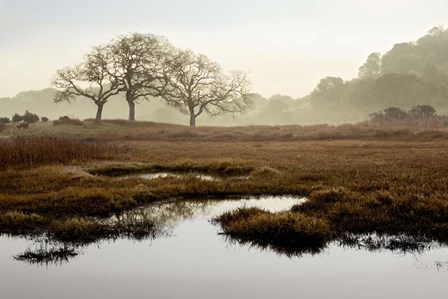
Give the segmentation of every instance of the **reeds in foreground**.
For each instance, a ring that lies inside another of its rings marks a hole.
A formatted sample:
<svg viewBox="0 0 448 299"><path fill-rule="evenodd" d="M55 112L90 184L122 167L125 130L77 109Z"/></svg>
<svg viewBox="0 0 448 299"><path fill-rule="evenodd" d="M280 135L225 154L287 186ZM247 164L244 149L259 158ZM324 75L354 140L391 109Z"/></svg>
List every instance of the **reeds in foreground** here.
<svg viewBox="0 0 448 299"><path fill-rule="evenodd" d="M0 168L5 166L24 165L29 165L47 163L59 163L68 162L74 160L85 160L105 157L110 148L98 143L90 143L82 141L62 138L48 137L17 137L0 141Z"/></svg>

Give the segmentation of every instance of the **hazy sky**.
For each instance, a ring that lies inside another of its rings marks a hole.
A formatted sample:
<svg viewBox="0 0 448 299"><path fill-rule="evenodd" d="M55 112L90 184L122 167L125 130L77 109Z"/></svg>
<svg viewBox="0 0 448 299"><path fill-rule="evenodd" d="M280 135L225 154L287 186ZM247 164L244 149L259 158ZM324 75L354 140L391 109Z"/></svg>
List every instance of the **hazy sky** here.
<svg viewBox="0 0 448 299"><path fill-rule="evenodd" d="M271 0L160 0L0 0L0 97L15 95L18 91L47 88L56 68L77 63L91 46L105 42L119 34L139 31L163 35L177 46L191 49L205 54L228 70L242 70L249 73L254 91L266 96L278 93L299 97L308 94L322 77L329 75L340 76L347 80L356 76L358 67L372 51L386 52L397 42L414 40L423 35L435 25L448 25L448 1L444 0Z"/></svg>

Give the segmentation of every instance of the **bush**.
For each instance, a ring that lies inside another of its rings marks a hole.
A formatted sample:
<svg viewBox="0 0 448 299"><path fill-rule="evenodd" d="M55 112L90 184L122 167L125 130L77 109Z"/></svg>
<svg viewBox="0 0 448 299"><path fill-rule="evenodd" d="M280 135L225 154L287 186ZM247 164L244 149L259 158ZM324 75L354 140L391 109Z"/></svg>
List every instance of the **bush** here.
<svg viewBox="0 0 448 299"><path fill-rule="evenodd" d="M50 120L46 117L41 117L41 121L45 123L49 121Z"/></svg>
<svg viewBox="0 0 448 299"><path fill-rule="evenodd" d="M0 123L4 124L8 124L12 122L11 121L9 118L5 117L1 117L0 119Z"/></svg>
<svg viewBox="0 0 448 299"><path fill-rule="evenodd" d="M408 125L424 127L445 127L445 123L446 121L445 117L438 116L435 109L429 105L418 105L413 107L409 111L405 111L399 108L395 107L390 107L382 111L374 113L370 115L370 123L376 125L384 125L388 126L393 125Z"/></svg>
<svg viewBox="0 0 448 299"><path fill-rule="evenodd" d="M20 115L16 113L17 114L14 114L12 118L12 122L17 123L22 121L23 119L24 118Z"/></svg>
<svg viewBox="0 0 448 299"><path fill-rule="evenodd" d="M71 125L82 126L83 124L83 122L81 120L77 119L71 119L71 118L67 116L63 116L58 119L60 120L57 120L53 121L53 124L56 125Z"/></svg>
<svg viewBox="0 0 448 299"><path fill-rule="evenodd" d="M31 113L28 111L27 110L23 116L22 115L22 120L27 123L29 124L33 123L38 122L40 118L35 114Z"/></svg>
<svg viewBox="0 0 448 299"><path fill-rule="evenodd" d="M17 123L22 122L22 121L28 124L34 123L39 121L39 119L40 119L38 115L30 112L28 111L26 111L24 115L14 114L12 118L12 122Z"/></svg>

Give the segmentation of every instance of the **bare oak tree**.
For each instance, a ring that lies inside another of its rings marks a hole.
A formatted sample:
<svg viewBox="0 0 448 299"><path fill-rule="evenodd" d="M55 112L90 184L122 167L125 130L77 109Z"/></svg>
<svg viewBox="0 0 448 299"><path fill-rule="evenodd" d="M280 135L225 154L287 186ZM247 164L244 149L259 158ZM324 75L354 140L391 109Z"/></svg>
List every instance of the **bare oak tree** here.
<svg viewBox="0 0 448 299"><path fill-rule="evenodd" d="M244 112L253 105L249 95L248 87L249 83L244 73L239 72L235 72L225 75L218 64L209 60L206 56L194 53L188 50L179 50L172 55L168 66L165 70L165 76L163 89L159 96L165 100L167 104L177 109L182 113L190 115L190 126L196 126L196 118L204 112L212 116L215 116L227 113L235 114Z"/></svg>
<svg viewBox="0 0 448 299"><path fill-rule="evenodd" d="M111 47L114 63L114 74L123 86L123 90L125 93L125 98L129 106L129 121L135 121L135 104L142 100L148 100L160 94L163 76L163 71L165 67L165 61L172 51L173 46L164 38L156 35L135 33L130 35L123 35L112 41Z"/></svg>
<svg viewBox="0 0 448 299"><path fill-rule="evenodd" d="M85 57L85 61L73 67L67 67L57 71L53 84L58 90L55 96L54 102L59 102L66 101L70 102L80 96L89 99L94 102L97 107L97 111L95 121L98 125L101 121L103 108L110 97L116 95L124 89L121 83L112 72L113 63L112 59L112 55L109 47L96 47Z"/></svg>

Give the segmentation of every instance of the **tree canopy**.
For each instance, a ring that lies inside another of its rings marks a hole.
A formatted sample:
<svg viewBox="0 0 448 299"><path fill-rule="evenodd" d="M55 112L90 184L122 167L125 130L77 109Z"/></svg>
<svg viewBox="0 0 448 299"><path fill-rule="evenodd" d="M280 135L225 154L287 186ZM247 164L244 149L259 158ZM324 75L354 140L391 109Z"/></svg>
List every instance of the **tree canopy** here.
<svg viewBox="0 0 448 299"><path fill-rule="evenodd" d="M149 34L134 33L130 35L122 35L112 41L109 46L110 47L113 61L113 74L117 81L122 85L126 100L129 106L129 115L128 119L135 122L135 104L142 100L148 100L156 96L160 95L162 85L164 85L164 70L166 66L166 62L169 58L174 48L165 38L160 36Z"/></svg>
<svg viewBox="0 0 448 299"><path fill-rule="evenodd" d="M252 104L248 88L249 84L246 74L239 72L224 72L219 65L201 54L197 54L189 50L181 50L174 47L163 37L150 34L135 33L120 36L105 45L96 47L77 65L63 68L57 71L53 84L58 89L54 98L55 102L70 101L79 97L91 100L97 107L96 123L101 121L103 107L110 98L118 94L123 94L129 108L129 121L135 121L135 104L143 100L148 100L156 98L162 99L170 106L175 108L181 112L190 115L190 125L195 126L197 117L203 113L213 116L227 113L232 114L245 112Z"/></svg>
<svg viewBox="0 0 448 299"><path fill-rule="evenodd" d="M53 84L58 90L55 96L55 102L70 101L78 97L83 97L92 101L97 106L96 123L100 123L104 106L110 97L118 94L124 87L117 78L114 72L114 63L110 47L94 47L90 53L86 55L83 62L73 67L66 67L57 71Z"/></svg>
<svg viewBox="0 0 448 299"><path fill-rule="evenodd" d="M190 115L190 126L195 126L197 117L204 113L214 116L226 113L232 114L245 112L252 104L248 88L249 83L245 74L240 72L224 73L219 65L209 59L204 55L195 53L189 50L178 50L172 57L166 69L165 77L166 83L160 95L169 105L177 109L182 113Z"/></svg>
<svg viewBox="0 0 448 299"><path fill-rule="evenodd" d="M367 60L359 69L359 78L374 78L378 77L381 73L382 69L382 63L381 54L378 52L374 52L368 56Z"/></svg>

